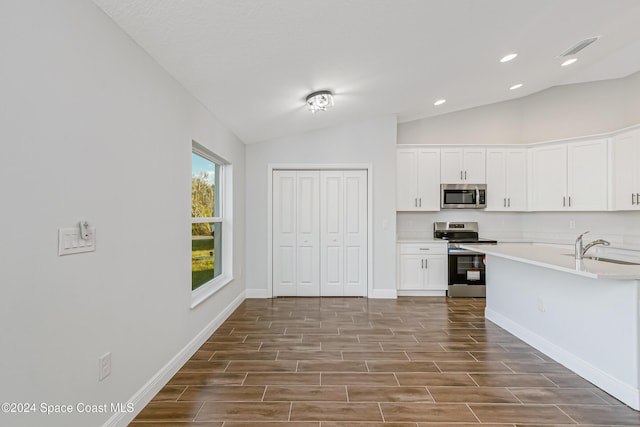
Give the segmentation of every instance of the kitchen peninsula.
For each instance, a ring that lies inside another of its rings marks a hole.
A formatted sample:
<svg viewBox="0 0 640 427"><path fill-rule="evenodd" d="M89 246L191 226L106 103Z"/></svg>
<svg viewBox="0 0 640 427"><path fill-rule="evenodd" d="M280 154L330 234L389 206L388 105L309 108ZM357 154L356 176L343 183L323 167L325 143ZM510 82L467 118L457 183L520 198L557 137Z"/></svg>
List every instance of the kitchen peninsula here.
<svg viewBox="0 0 640 427"><path fill-rule="evenodd" d="M636 410L640 409L639 367L640 359L639 349L640 341L639 324L640 306L640 265L623 265L590 259L577 262L572 249L539 244L500 244L473 247L487 255L486 302L485 317L585 378Z"/></svg>

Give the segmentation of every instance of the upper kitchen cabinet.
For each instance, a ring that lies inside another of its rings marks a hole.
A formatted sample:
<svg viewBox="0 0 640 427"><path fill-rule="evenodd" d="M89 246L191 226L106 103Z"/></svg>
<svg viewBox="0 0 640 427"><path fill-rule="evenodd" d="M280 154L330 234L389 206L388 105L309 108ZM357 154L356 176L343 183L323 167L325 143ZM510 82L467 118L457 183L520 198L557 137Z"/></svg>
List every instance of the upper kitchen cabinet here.
<svg viewBox="0 0 640 427"><path fill-rule="evenodd" d="M397 190L396 211L440 211L440 149L425 147L397 148Z"/></svg>
<svg viewBox="0 0 640 427"><path fill-rule="evenodd" d="M613 137L611 144L612 168L612 198L611 196L612 209L617 210L640 210L640 128L632 131L619 134Z"/></svg>
<svg viewBox="0 0 640 427"><path fill-rule="evenodd" d="M485 148L471 147L463 148L442 148L441 153L441 183L447 184L454 183L482 184L486 183L485 168L485 160L486 152Z"/></svg>
<svg viewBox="0 0 640 427"><path fill-rule="evenodd" d="M531 184L530 193L532 210L541 211L561 211L565 210L584 211L598 211L607 209L607 152L607 139L594 139L579 142L552 144L535 147L530 149L530 170Z"/></svg>
<svg viewBox="0 0 640 427"><path fill-rule="evenodd" d="M528 199L527 180L527 148L487 148L486 155L487 210L500 211L526 211Z"/></svg>

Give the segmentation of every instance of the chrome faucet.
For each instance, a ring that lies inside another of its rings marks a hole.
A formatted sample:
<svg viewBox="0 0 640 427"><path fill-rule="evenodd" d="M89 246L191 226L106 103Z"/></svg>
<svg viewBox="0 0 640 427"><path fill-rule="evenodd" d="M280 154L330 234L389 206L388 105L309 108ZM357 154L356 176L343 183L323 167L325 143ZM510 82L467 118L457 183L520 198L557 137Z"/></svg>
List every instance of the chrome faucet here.
<svg viewBox="0 0 640 427"><path fill-rule="evenodd" d="M610 244L610 242L602 239L598 239L591 242L584 246L583 253L583 257L585 253L592 247L598 245L609 246Z"/></svg>
<svg viewBox="0 0 640 427"><path fill-rule="evenodd" d="M580 234L577 238L575 242L575 260L581 260L587 251L592 247L598 245L609 246L610 242L602 239L598 239L591 242L584 246L583 245L583 236L590 231L585 231L584 233Z"/></svg>

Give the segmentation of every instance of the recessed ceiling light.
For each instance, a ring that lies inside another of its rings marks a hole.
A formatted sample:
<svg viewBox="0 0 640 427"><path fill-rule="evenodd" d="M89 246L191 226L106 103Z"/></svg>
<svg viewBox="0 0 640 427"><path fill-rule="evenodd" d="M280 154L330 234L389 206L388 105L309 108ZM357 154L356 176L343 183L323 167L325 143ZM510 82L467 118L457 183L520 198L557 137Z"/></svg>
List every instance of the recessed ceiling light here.
<svg viewBox="0 0 640 427"><path fill-rule="evenodd" d="M524 85L521 83L519 83L514 85L509 88L511 90L515 90L520 88Z"/></svg>
<svg viewBox="0 0 640 427"><path fill-rule="evenodd" d="M500 61L502 63L508 62L516 58L518 54L516 53L512 53L503 57Z"/></svg>
<svg viewBox="0 0 640 427"><path fill-rule="evenodd" d="M439 106L445 103L446 101L445 99L442 99L438 100L434 102L434 106Z"/></svg>
<svg viewBox="0 0 640 427"><path fill-rule="evenodd" d="M563 62L562 62L561 66L567 66L572 64L576 62L577 60L577 58L572 58L567 60Z"/></svg>

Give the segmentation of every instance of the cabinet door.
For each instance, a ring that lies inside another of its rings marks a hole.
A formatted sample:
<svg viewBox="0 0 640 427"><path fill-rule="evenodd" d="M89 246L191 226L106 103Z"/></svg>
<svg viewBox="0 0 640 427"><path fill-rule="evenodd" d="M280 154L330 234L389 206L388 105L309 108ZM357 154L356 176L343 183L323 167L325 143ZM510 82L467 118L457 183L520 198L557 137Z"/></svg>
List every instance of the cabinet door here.
<svg viewBox="0 0 640 427"><path fill-rule="evenodd" d="M459 148L443 148L441 151L441 183L449 184L452 183L464 183L463 158L463 150Z"/></svg>
<svg viewBox="0 0 640 427"><path fill-rule="evenodd" d="M399 275L398 289L409 290L417 290L424 289L424 261L425 257L421 255L404 254L399 256L399 263L398 267Z"/></svg>
<svg viewBox="0 0 640 427"><path fill-rule="evenodd" d="M611 142L612 164L612 206L614 210L636 210L640 209L640 201L638 198L640 191L639 172L640 164L639 160L640 146L640 131L636 131L628 132L615 136Z"/></svg>
<svg viewBox="0 0 640 427"><path fill-rule="evenodd" d="M568 168L567 183L568 187L567 200L567 207L573 210L607 210L607 190L608 186L607 163L607 139L601 139L595 140L568 144Z"/></svg>
<svg viewBox="0 0 640 427"><path fill-rule="evenodd" d="M418 209L422 211L440 211L440 149L435 149L421 148L417 150L417 187Z"/></svg>
<svg viewBox="0 0 640 427"><path fill-rule="evenodd" d="M440 290L447 291L447 255L434 255L432 256L428 256L424 258L425 289L434 290Z"/></svg>
<svg viewBox="0 0 640 427"><path fill-rule="evenodd" d="M486 174L487 194L486 198L487 206L487 210L507 210L506 180L507 176L506 165L507 152L503 149L487 149L486 162L487 167Z"/></svg>
<svg viewBox="0 0 640 427"><path fill-rule="evenodd" d="M517 211L526 211L528 206L527 165L527 149L510 149L506 151L505 166L505 189L506 205L508 210ZM489 168L486 173L489 173Z"/></svg>
<svg viewBox="0 0 640 427"><path fill-rule="evenodd" d="M485 162L486 150L483 148L465 148L463 151L463 178L464 182L472 184L482 184L486 183L486 168Z"/></svg>
<svg viewBox="0 0 640 427"><path fill-rule="evenodd" d="M567 176L567 149L566 144L561 144L533 148L530 152L531 168L531 198L533 210L546 211L552 211L565 210L567 207L567 186L566 182Z"/></svg>
<svg viewBox="0 0 640 427"><path fill-rule="evenodd" d="M396 189L396 211L411 211L418 210L417 195L418 191L417 187L418 179L418 159L418 151L414 148L397 149Z"/></svg>

